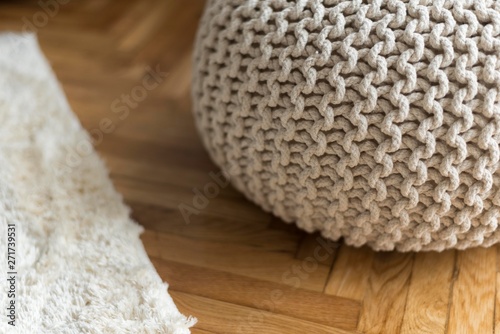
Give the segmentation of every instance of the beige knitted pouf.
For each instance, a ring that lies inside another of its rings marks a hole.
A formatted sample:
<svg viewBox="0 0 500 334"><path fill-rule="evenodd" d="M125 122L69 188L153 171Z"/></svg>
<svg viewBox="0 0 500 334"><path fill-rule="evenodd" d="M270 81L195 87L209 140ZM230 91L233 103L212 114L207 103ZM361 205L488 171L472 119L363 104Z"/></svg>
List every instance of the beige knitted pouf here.
<svg viewBox="0 0 500 334"><path fill-rule="evenodd" d="M320 230L325 237L333 239L344 237L347 243L356 246L367 244L377 250L417 251L490 245L500 240L497 218L500 212L499 140L500 136L500 2L489 0L370 0L213 0L208 3L200 25L196 47L193 90L194 114L205 145L216 163L230 174L234 186L266 210L308 231Z"/></svg>

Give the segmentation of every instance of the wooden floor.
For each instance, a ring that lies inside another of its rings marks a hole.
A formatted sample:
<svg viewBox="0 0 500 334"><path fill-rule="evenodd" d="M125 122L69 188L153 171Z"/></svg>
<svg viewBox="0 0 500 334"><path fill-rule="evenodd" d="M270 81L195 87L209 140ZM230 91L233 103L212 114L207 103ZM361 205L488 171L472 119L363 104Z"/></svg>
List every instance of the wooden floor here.
<svg viewBox="0 0 500 334"><path fill-rule="evenodd" d="M314 235L308 235L262 211L230 187L213 188L211 174L219 171L208 158L196 133L190 110L190 65L193 40L203 5L201 0L159 0L115 1L41 0L53 4L45 9L35 1L0 1L0 30L38 30L41 46L62 83L71 105L83 124L96 137L96 148L108 164L114 183L132 209L133 217L147 229L142 238L149 255L162 278L170 283L170 292L180 310L200 319L192 332L196 334L223 333L340 333L480 333L500 333L500 294L495 290L500 281L497 247L438 253L401 254L397 253L376 253L366 248L357 249L338 243L328 243ZM220 192L206 206L186 222L179 209L180 204L191 205L194 198L193 187L202 191L206 186ZM144 79L148 81L150 90L144 90ZM151 89L155 79L160 84Z"/></svg>

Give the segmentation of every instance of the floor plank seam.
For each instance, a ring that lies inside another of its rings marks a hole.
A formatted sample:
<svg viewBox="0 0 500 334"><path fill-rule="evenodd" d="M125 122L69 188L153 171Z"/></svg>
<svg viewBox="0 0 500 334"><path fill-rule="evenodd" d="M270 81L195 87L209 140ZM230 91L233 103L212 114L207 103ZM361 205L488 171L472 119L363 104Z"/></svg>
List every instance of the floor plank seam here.
<svg viewBox="0 0 500 334"><path fill-rule="evenodd" d="M338 240L339 244L336 248L335 253L334 252L332 263L330 267L328 275L322 290L324 294L330 279L333 272L333 269L337 260L339 256L340 244L341 240ZM359 320L359 314L358 316L358 322Z"/></svg>
<svg viewBox="0 0 500 334"><path fill-rule="evenodd" d="M453 270L453 274L452 279L450 286L450 288L448 300L447 315L445 325L445 329L444 334L448 334L450 314L453 301L453 294L454 286L459 274L459 269L457 266L458 259L458 255L457 251L454 251Z"/></svg>
<svg viewBox="0 0 500 334"><path fill-rule="evenodd" d="M414 253L413 252L411 261L412 261L410 274L408 280L407 286L408 286L406 293L404 309L399 326L397 327L399 328L398 332L401 332L405 316L407 312L408 308L408 298L412 282L414 266L415 266L416 254Z"/></svg>

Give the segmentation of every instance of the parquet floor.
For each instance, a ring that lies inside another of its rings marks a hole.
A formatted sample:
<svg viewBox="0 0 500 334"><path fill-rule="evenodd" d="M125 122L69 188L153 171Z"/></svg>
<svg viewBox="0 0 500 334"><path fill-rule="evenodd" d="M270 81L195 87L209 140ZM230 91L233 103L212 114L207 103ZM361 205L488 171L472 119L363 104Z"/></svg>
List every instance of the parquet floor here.
<svg viewBox="0 0 500 334"><path fill-rule="evenodd" d="M376 253L366 248L356 249L337 243L328 243L314 235L308 235L262 211L230 187L222 186L204 209L192 215L187 224L179 210L179 205L193 203L193 188L202 189L213 181L210 173L218 171L208 158L195 131L190 111L190 65L193 39L203 7L202 0L139 0L135 1L77 0L0 1L0 30L37 30L42 47L64 87L71 105L83 124L96 139L96 148L108 164L114 183L132 209L133 217L147 229L142 238L149 255L163 279L169 282L171 295L182 312L196 316L200 320L192 332L196 334L223 333L344 333L480 333L500 333L500 295L496 288L500 280L497 247L439 253L402 254L396 253ZM149 84L145 91L144 78Z"/></svg>

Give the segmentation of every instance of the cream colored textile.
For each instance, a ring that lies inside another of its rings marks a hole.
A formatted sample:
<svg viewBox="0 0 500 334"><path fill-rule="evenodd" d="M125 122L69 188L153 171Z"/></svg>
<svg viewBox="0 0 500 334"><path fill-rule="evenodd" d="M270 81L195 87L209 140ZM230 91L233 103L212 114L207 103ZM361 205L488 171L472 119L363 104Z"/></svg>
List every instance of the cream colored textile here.
<svg viewBox="0 0 500 334"><path fill-rule="evenodd" d="M34 35L0 34L0 251L2 255L0 293L1 316L0 333L42 334L47 333L160 333L185 334L193 321L180 314L167 292L167 286L162 281L151 264L139 238L141 227L129 219L129 210L123 203L121 197L114 189L103 164L93 150L89 137L73 114L55 77L43 56ZM13 268L7 268L7 246L15 251ZM10 306L12 299L15 305L14 327L9 322ZM14 278L14 296L10 296L11 284L6 280L12 278L11 270L17 273ZM14 231L14 241L7 243L8 231ZM7 230L10 223L15 229Z"/></svg>

